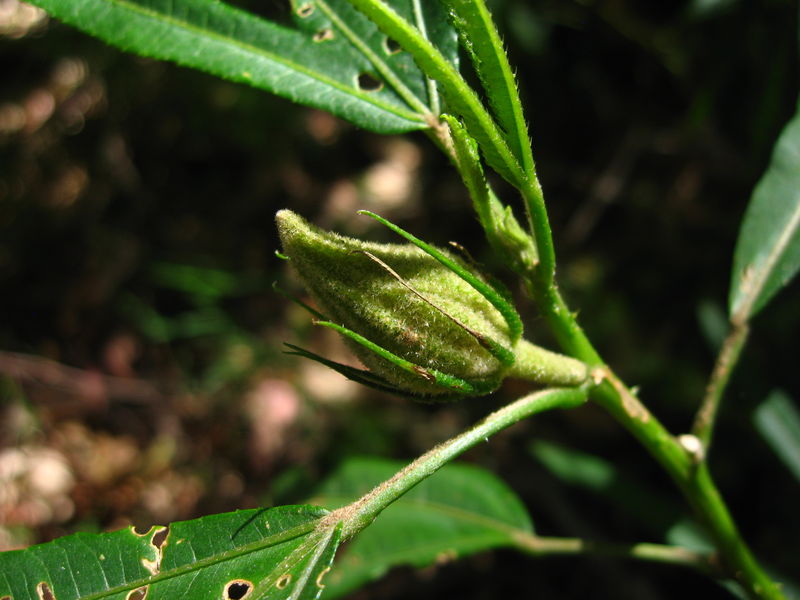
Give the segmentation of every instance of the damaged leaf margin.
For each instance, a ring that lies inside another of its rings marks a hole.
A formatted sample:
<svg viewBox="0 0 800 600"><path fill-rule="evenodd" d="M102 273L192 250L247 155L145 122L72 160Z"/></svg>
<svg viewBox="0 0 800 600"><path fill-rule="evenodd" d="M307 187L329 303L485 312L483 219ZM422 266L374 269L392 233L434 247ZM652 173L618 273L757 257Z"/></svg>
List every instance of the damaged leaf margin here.
<svg viewBox="0 0 800 600"><path fill-rule="evenodd" d="M117 600L155 600L161 598L225 598L229 600L263 597L268 590L270 598L317 599L324 586L323 580L340 540L341 526L323 519L329 513L325 509L305 505L239 511L174 523L167 527L155 526L145 533L139 533L132 527L115 532L99 534L79 533L25 549L0 554L0 599L5 600L84 600L106 598Z"/></svg>

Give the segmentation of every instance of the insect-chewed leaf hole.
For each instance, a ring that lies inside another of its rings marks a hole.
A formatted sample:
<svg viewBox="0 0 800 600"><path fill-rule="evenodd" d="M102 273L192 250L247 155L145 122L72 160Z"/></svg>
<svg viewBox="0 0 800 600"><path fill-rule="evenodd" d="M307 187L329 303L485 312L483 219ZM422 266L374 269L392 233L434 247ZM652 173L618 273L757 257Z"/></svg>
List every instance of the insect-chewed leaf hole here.
<svg viewBox="0 0 800 600"><path fill-rule="evenodd" d="M383 86L383 82L372 74L367 72L359 74L357 81L358 86L362 91L373 92L381 90Z"/></svg>
<svg viewBox="0 0 800 600"><path fill-rule="evenodd" d="M392 55L400 53L402 50L402 48L398 42L391 38L387 37L384 41L384 47L387 54Z"/></svg>
<svg viewBox="0 0 800 600"><path fill-rule="evenodd" d="M296 10L297 15L302 18L307 18L313 13L315 9L315 5L311 2L306 2L298 7Z"/></svg>
<svg viewBox="0 0 800 600"><path fill-rule="evenodd" d="M56 600L55 596L52 591L48 583L44 582L37 583L36 590L37 594L40 600Z"/></svg>
<svg viewBox="0 0 800 600"><path fill-rule="evenodd" d="M151 543L156 548L160 549L166 540L169 534L169 527L165 526L157 531L153 536Z"/></svg>
<svg viewBox="0 0 800 600"><path fill-rule="evenodd" d="M285 573L276 581L275 586L278 589L285 589L289 584L291 580L292 576L290 573Z"/></svg>
<svg viewBox="0 0 800 600"><path fill-rule="evenodd" d="M323 589L327 586L323 583L323 579L327 573L331 571L331 567L327 567L321 571L318 575L315 582L318 589Z"/></svg>
<svg viewBox="0 0 800 600"><path fill-rule="evenodd" d="M237 579L227 583L224 589L223 598L225 600L242 600L252 592L254 586L253 586L252 582L241 579Z"/></svg>
<svg viewBox="0 0 800 600"><path fill-rule="evenodd" d="M318 43L334 39L334 31L330 28L323 28L315 33L312 37L313 41Z"/></svg>
<svg viewBox="0 0 800 600"><path fill-rule="evenodd" d="M149 586L144 586L130 591L126 596L126 600L143 600L148 596Z"/></svg>

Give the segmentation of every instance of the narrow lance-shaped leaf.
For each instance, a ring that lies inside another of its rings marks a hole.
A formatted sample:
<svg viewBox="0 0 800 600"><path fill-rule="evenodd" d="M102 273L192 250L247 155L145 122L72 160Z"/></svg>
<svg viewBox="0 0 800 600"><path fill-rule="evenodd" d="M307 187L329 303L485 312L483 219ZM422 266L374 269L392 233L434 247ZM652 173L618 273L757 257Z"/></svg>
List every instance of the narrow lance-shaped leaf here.
<svg viewBox="0 0 800 600"><path fill-rule="evenodd" d="M218 1L205 0L32 0L35 4L61 20L122 49L146 56L168 60L272 92L296 102L329 111L360 126L382 133L400 132L425 128L432 112L426 78L408 54L399 51L378 28L344 0L292 0L290 10L296 27L279 25ZM432 42L451 60L456 60L457 40L438 2L432 2L425 10ZM396 9L406 16L413 14L407 2L395 0Z"/></svg>
<svg viewBox="0 0 800 600"><path fill-rule="evenodd" d="M795 406L789 396L781 390L774 390L763 403L759 406L754 415L754 420L756 427L766 441L800 483L800 411Z"/></svg>
<svg viewBox="0 0 800 600"><path fill-rule="evenodd" d="M367 582L378 578L391 568L400 565L427 566L438 561L449 560L492 548L514 545L514 537L531 535L533 528L525 507L511 489L489 472L469 465L450 464L420 483L385 509L371 525L357 535L336 563L336 567L326 580L327 586L323 599L340 597ZM368 491L374 485L392 476L403 464L377 459L352 459L343 464L323 485L315 501L331 508L349 503Z"/></svg>
<svg viewBox="0 0 800 600"><path fill-rule="evenodd" d="M101 534L80 533L26 549L0 554L0 598L11 600L77 600L81 599L142 600L208 599L237 600L246 596L255 600L310 599L318 597L324 586L324 578L340 540L341 526L321 521L329 512L313 506L284 506L267 509L244 510L174 523L167 528L155 527L145 534L139 534L132 528Z"/></svg>
<svg viewBox="0 0 800 600"><path fill-rule="evenodd" d="M734 321L743 322L756 314L797 272L800 267L800 108L781 134L775 146L769 168L756 186L742 224L735 252L729 303L730 316Z"/></svg>
<svg viewBox="0 0 800 600"><path fill-rule="evenodd" d="M442 0L450 9L453 22L460 35L462 44L469 53L476 71L481 81L495 116L509 146L527 173L534 173L534 165L530 145L530 141L515 78L498 32L484 0Z"/></svg>

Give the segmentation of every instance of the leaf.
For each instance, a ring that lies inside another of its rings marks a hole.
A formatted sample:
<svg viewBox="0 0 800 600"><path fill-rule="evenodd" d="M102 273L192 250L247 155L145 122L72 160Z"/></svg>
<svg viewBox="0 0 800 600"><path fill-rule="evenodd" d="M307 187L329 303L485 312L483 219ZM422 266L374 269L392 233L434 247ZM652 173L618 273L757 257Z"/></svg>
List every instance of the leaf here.
<svg viewBox="0 0 800 600"><path fill-rule="evenodd" d="M398 51L376 26L343 0L293 0L291 13L296 27L280 25L214 0L35 0L35 4L61 20L124 50L150 57L171 61L275 93L296 102L329 111L362 127L381 133L402 132L429 127L426 119L437 103L429 97L428 81L407 53ZM452 61L457 61L457 38L438 2L426 3L425 13L433 43ZM408 2L393 0L397 10L407 18L412 12Z"/></svg>
<svg viewBox="0 0 800 600"><path fill-rule="evenodd" d="M382 575L392 567L402 565L425 566L492 548L513 545L515 536L528 536L533 530L530 519L522 503L506 485L491 474L473 466L450 464L422 482L383 511L370 526L357 535L337 561L335 569L327 581L324 599L339 597ZM350 459L324 483L315 501L333 508L351 502L394 474L403 467L403 463L373 459Z"/></svg>
<svg viewBox="0 0 800 600"><path fill-rule="evenodd" d="M395 10L391 3L384 0L348 0L410 53L426 73L435 80L446 102L445 110L462 119L469 133L479 144L486 162L512 185L523 187L529 183L527 175L509 146L502 132L477 95L457 70L457 63L445 55L406 18Z"/></svg>
<svg viewBox="0 0 800 600"><path fill-rule="evenodd" d="M607 500L610 505L625 511L626 515L633 517L646 526L655 534L661 534L672 526L681 513L680 508L667 500L658 492L642 484L633 477L621 472L617 466L601 457L566 448L538 439L530 445L530 453L552 473L562 481L580 488L588 490Z"/></svg>
<svg viewBox="0 0 800 600"><path fill-rule="evenodd" d="M450 8L453 23L459 33L462 44L468 52L487 95L490 104L508 145L519 163L529 172L534 172L534 168L529 136L515 79L501 40L490 13L483 0L442 0Z"/></svg>
<svg viewBox="0 0 800 600"><path fill-rule="evenodd" d="M735 321L744 322L756 314L800 270L800 109L784 129L775 146L769 167L756 186L744 217L735 250L729 304L731 318Z"/></svg>
<svg viewBox="0 0 800 600"><path fill-rule="evenodd" d="M798 481L800 481L800 411L796 408L787 394L781 390L774 390L756 410L754 416L754 421L757 429Z"/></svg>
<svg viewBox="0 0 800 600"><path fill-rule="evenodd" d="M97 534L79 533L25 549L0 554L0 598L12 600L67 600L107 598L117 600L197 599L246 597L256 600L269 594L270 599L316 599L324 586L321 580L329 567L341 535L341 526L335 524L315 529L327 512L320 508L302 505L239 511L174 523L168 527L154 527L145 534L139 534L132 527L111 533Z"/></svg>
<svg viewBox="0 0 800 600"><path fill-rule="evenodd" d="M709 300L701 300L696 307L696 317L702 334L711 351L716 354L720 351L730 326L724 307L716 302Z"/></svg>

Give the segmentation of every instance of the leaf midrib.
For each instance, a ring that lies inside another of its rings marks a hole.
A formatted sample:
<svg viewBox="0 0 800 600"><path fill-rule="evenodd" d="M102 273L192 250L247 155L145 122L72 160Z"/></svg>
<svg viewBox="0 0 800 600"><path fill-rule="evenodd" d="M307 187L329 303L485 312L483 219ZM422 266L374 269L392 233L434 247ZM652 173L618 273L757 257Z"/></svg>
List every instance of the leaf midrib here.
<svg viewBox="0 0 800 600"><path fill-rule="evenodd" d="M153 585L220 563L287 542L302 536L312 531L320 519L317 518L280 532L240 546L234 547L192 562L188 562L165 571L160 571L154 575L136 579L111 588L85 596L80 596L80 600L99 600L125 591ZM168 539L163 547L167 547Z"/></svg>
<svg viewBox="0 0 800 600"><path fill-rule="evenodd" d="M481 525L501 531L511 536L521 533L530 534L530 530L514 526L508 523L491 518L476 512L433 501L409 498L399 500L389 507L398 505L410 507L415 506L429 509L433 511L456 517L464 521ZM314 503L324 506L336 506L345 505L352 501L352 497L320 496L313 498Z"/></svg>
<svg viewBox="0 0 800 600"><path fill-rule="evenodd" d="M784 250L791 242L800 225L800 202L797 203L787 223L771 248L759 265L752 265L757 274L752 284L744 289L744 296L736 315L750 316L753 307L760 298L761 294L775 267L783 255Z"/></svg>

